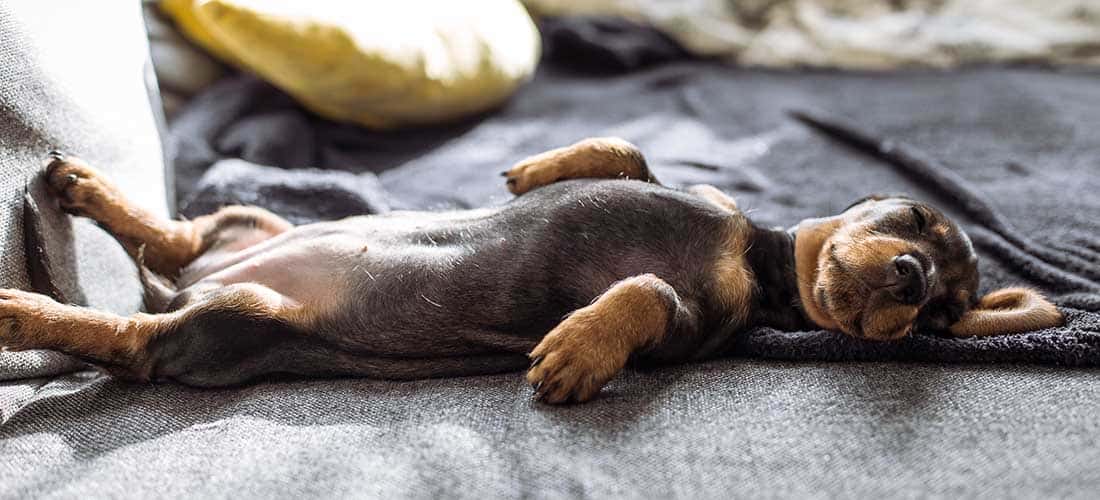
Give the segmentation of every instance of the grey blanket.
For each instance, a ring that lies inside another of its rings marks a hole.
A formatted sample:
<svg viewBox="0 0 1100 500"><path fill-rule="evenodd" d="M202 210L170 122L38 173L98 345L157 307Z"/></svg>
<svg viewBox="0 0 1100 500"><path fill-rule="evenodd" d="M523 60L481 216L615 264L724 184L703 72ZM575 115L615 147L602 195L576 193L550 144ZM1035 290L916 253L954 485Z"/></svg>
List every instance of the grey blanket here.
<svg viewBox="0 0 1100 500"><path fill-rule="evenodd" d="M903 192L933 202L963 222L981 254L984 289L1023 284L1047 291L1068 315L1065 327L1014 336L960 339L925 331L897 344L863 341L827 331L785 332L759 327L741 336L730 354L793 360L901 360L985 362L1002 361L1100 366L1100 197L1091 195L1100 185L1095 164L1087 160L1089 143L1070 143L1063 125L1087 131L1088 122L1046 123L1039 117L1018 115L1031 99L1077 111L1088 97L1051 93L1045 80L1084 86L1089 76L979 71L948 78L917 74L892 76L887 91L875 78L746 74L708 65L671 66L638 77L598 82L546 74L502 113L481 120L426 132L368 134L308 118L275 90L247 76L224 82L178 119L174 137L195 142L182 145L181 180L200 179L183 200L183 215L197 216L229 203L260 204L299 223L388 210L391 205L421 210L503 203L509 198L496 173L521 158L592 135L622 135L645 150L658 177L670 184L711 183L731 194L752 211L750 216L769 224L789 226L804 217L830 215L864 194ZM848 143L827 139L784 111L807 108L846 128ZM857 93L875 91L886 109L865 109ZM986 95L968 95L965 86L981 87L984 82L997 83ZM879 154L877 141L892 141L891 155ZM251 162L226 161L210 166L223 156L240 156ZM864 133L862 148L850 140ZM317 167L325 170L262 167Z"/></svg>
<svg viewBox="0 0 1100 500"><path fill-rule="evenodd" d="M1100 311L1096 272L1100 262L1099 89L1095 74L1053 73L1026 69L878 75L744 71L686 61L628 75L596 78L547 69L501 110L469 122L420 131L371 133L314 119L268 86L242 76L213 87L183 112L173 126L183 213L192 216L232 201L264 205L299 222L398 208L437 209L504 203L510 198L496 173L524 156L592 135L620 135L642 146L661 180L672 185L709 182L735 196L756 220L779 226L838 210L870 192L905 192L934 202L961 220L978 242L984 288L1026 283L1046 291L1068 315L1066 327L1014 337L962 341L924 334L902 344L864 344L827 332L747 331L729 359L620 376L594 401L582 406L550 408L529 401L530 390L518 374L406 382L359 380L281 381L223 390L199 390L173 385L130 385L85 372L49 379L7 383L1 446L0 484L7 498L38 494L128 497L396 497L595 497L946 496L1085 496L1100 487L1100 383L1095 369L1032 364L1096 365ZM830 139L791 118L789 109L824 109L884 137L906 142L935 161L933 172L916 172ZM1028 363L965 364L808 361L807 360L1024 361ZM805 361L756 360L751 356Z"/></svg>

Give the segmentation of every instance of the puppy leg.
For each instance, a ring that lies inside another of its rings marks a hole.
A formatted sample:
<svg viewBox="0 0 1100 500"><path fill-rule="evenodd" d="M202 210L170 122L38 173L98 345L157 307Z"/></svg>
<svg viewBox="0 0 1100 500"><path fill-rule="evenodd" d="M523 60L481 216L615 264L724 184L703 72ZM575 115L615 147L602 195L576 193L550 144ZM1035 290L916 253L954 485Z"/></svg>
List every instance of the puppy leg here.
<svg viewBox="0 0 1100 500"><path fill-rule="evenodd" d="M259 373L277 371L278 367L248 366L248 362L298 331L290 325L303 319L298 308L276 292L256 284L240 284L216 289L205 299L178 311L164 314L136 314L126 317L82 307L61 304L43 295L11 289L0 290L0 345L9 350L50 349L74 356L109 370L113 374L144 381L154 378L171 378L198 385L223 385L238 383Z"/></svg>
<svg viewBox="0 0 1100 500"><path fill-rule="evenodd" d="M46 349L59 351L108 368L117 373L136 374L141 372L146 361L143 356L147 344L160 328L160 323L154 316L139 314L127 318L91 309L61 304L44 295L12 289L2 289L0 293L0 345L9 350Z"/></svg>
<svg viewBox="0 0 1100 500"><path fill-rule="evenodd" d="M732 212L737 212L739 211L735 200L713 186L705 184L701 184L688 187L687 191L700 197L714 205Z"/></svg>
<svg viewBox="0 0 1100 500"><path fill-rule="evenodd" d="M623 368L633 353L660 343L670 331L682 332L685 326L694 323L687 319L694 309L687 306L669 284L651 274L627 278L613 285L590 305L577 310L545 336L529 355L533 362L526 379L536 389L536 398L549 403L560 403L568 401L584 402L590 399Z"/></svg>
<svg viewBox="0 0 1100 500"><path fill-rule="evenodd" d="M508 189L514 194L518 195L539 187L547 185L560 180L582 178L616 178L635 179L656 183L656 178L650 173L644 157L638 148L627 141L617 138L589 138L569 146L548 151L522 160L509 170L501 174L507 178Z"/></svg>
<svg viewBox="0 0 1100 500"><path fill-rule="evenodd" d="M257 229L268 237L281 233L291 227L289 223L269 212L255 207L228 207L212 215L200 217L192 221L177 221L159 217L127 200L123 193L101 173L77 158L51 153L52 160L47 169L47 184L63 209L73 214L89 217L103 226L114 235L132 256L137 256L140 249L144 248L143 259L146 266L161 275L174 276L184 266L218 242L219 232L229 226L247 224Z"/></svg>

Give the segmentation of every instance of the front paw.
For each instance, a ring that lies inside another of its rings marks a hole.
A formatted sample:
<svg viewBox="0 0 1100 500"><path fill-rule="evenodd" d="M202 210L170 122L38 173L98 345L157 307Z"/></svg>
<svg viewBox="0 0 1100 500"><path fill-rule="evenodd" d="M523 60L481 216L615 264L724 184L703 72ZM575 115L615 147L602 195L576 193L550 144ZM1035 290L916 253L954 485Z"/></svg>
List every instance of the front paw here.
<svg viewBox="0 0 1100 500"><path fill-rule="evenodd" d="M529 355L533 361L527 375L527 380L535 390L535 398L546 403L585 402L595 396L605 384L624 367L630 352L615 342L609 342L608 332L602 331L598 318L589 317L591 312L582 310L569 317L548 334Z"/></svg>
<svg viewBox="0 0 1100 500"><path fill-rule="evenodd" d="M538 187L553 183L558 179L558 164L546 161L545 155L536 155L518 163L510 169L500 174L506 178L506 185L510 192L516 195L520 195Z"/></svg>
<svg viewBox="0 0 1100 500"><path fill-rule="evenodd" d="M111 186L101 173L78 158L54 151L50 152L46 170L46 183L50 192L58 201L60 205L65 211L77 215L85 215L95 210L104 199L109 197L112 190Z"/></svg>

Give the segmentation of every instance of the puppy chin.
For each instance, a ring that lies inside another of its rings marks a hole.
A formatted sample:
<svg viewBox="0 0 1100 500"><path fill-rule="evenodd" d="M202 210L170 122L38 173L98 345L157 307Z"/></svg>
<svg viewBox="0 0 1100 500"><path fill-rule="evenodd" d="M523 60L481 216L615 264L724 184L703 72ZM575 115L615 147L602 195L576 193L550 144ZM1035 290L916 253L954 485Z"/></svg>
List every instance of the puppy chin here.
<svg viewBox="0 0 1100 500"><path fill-rule="evenodd" d="M883 333L868 333L863 338L876 341L897 341L906 338L910 333L910 327L906 327L895 331Z"/></svg>
<svg viewBox="0 0 1100 500"><path fill-rule="evenodd" d="M903 339L911 333L919 308L909 305L895 303L888 299L880 297L873 297L870 301L862 320L863 332L865 338L873 340L890 341Z"/></svg>
<svg viewBox="0 0 1100 500"><path fill-rule="evenodd" d="M833 316L842 332L852 337L872 341L894 341L906 338L911 332L911 323L895 324L888 326L881 326L884 322L873 312L867 312L859 311L846 318Z"/></svg>

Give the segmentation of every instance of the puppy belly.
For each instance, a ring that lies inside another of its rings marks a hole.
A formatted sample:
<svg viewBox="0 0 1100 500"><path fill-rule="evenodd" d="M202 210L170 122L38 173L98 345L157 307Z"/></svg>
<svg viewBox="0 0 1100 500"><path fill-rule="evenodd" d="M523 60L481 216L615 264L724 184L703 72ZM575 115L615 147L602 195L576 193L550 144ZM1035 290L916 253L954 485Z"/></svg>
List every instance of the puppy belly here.
<svg viewBox="0 0 1100 500"><path fill-rule="evenodd" d="M291 245L277 245L258 252L251 249L225 256L223 262L224 268L202 278L196 285L203 286L213 284L222 286L240 283L254 283L262 285L283 296L284 305L323 306L335 303L346 289L350 273L357 271L356 262L369 248L360 238L341 235L334 235L304 241Z"/></svg>

